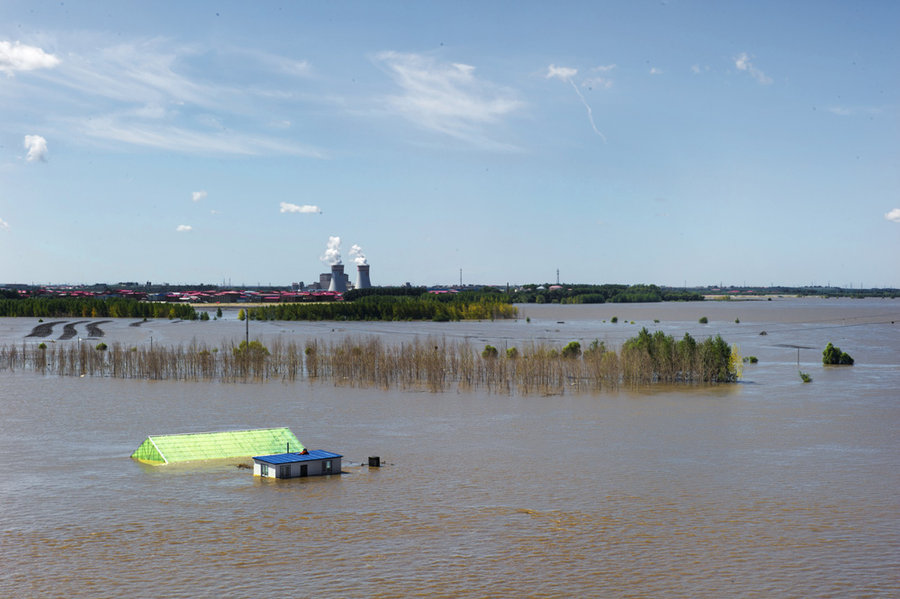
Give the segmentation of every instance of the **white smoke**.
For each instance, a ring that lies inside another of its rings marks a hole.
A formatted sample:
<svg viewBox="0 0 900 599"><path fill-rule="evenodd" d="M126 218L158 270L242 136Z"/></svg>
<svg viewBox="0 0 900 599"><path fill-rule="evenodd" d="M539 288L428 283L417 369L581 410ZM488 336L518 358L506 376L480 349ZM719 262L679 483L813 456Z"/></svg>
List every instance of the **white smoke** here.
<svg viewBox="0 0 900 599"><path fill-rule="evenodd" d="M350 254L353 258L356 265L363 265L367 264L367 257L363 254L362 249L359 245L354 244L351 248Z"/></svg>
<svg viewBox="0 0 900 599"><path fill-rule="evenodd" d="M327 244L325 253L319 258L329 266L337 264L341 264L341 254L340 250L341 240L339 236L330 236Z"/></svg>

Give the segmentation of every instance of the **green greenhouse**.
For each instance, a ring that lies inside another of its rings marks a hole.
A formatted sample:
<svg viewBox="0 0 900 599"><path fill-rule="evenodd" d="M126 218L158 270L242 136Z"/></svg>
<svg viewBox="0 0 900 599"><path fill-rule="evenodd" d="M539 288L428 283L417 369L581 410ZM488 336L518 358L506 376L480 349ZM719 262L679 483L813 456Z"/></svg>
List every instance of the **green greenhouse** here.
<svg viewBox="0 0 900 599"><path fill-rule="evenodd" d="M227 458L246 457L295 451L302 451L304 447L288 427L277 428L163 435L152 435L147 437L131 456L135 460L150 464L159 465L175 462Z"/></svg>

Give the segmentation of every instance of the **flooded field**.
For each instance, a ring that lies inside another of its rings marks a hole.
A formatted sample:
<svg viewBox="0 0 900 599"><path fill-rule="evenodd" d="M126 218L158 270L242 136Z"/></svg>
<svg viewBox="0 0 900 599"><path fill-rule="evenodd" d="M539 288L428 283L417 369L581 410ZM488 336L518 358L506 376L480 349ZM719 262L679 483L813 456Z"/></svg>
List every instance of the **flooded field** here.
<svg viewBox="0 0 900 599"><path fill-rule="evenodd" d="M311 382L236 384L41 376L31 372L0 370L0 596L156 596L527 597L886 597L900 594L900 498L900 390L900 301L793 299L762 302L574 306L522 305L517 321L442 323L249 323L251 339L307 341L373 336L395 343L428 336L504 347L600 340L614 347L646 326L679 337L688 332L698 340L717 333L760 362L745 365L743 381L732 386L623 388L615 392L538 395L381 390ZM259 481L230 460L151 468L127 457L147 435L288 425L305 445L344 454L344 474L320 479ZM228 309L221 320L199 322L57 319L46 335L31 337L37 319L0 319L0 344L117 343L133 345L239 344L246 326ZM855 367L825 368L820 353L829 341L854 356ZM383 469L363 467L369 455L382 456ZM797 369L810 373L813 383L802 384Z"/></svg>

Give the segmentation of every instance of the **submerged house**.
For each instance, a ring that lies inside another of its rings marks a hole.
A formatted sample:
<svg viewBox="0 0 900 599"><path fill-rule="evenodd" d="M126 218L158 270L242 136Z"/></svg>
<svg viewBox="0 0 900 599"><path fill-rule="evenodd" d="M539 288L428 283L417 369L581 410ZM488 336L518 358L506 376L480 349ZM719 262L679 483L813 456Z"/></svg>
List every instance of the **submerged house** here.
<svg viewBox="0 0 900 599"><path fill-rule="evenodd" d="M303 451L304 447L288 427L277 428L164 435L149 435L130 457L134 459L149 464L159 465L187 461L228 458L246 458L262 454L268 454L284 451Z"/></svg>
<svg viewBox="0 0 900 599"><path fill-rule="evenodd" d="M254 475L271 478L290 478L336 474L341 473L341 463L342 455L323 450L311 450L298 453L282 453L271 455L262 455L253 457L254 465Z"/></svg>

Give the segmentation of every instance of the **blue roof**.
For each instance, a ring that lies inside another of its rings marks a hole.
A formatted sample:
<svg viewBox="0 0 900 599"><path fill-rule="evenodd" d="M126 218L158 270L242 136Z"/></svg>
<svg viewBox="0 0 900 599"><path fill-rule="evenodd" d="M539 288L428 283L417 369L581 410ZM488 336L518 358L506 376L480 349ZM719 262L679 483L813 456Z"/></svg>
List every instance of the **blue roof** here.
<svg viewBox="0 0 900 599"><path fill-rule="evenodd" d="M280 464L293 463L325 459L342 458L342 455L323 450L308 450L308 454L293 453L287 453L259 456L254 456L253 459L262 462L270 464Z"/></svg>

